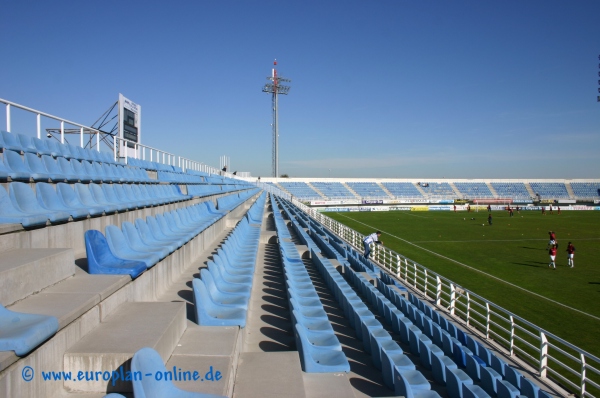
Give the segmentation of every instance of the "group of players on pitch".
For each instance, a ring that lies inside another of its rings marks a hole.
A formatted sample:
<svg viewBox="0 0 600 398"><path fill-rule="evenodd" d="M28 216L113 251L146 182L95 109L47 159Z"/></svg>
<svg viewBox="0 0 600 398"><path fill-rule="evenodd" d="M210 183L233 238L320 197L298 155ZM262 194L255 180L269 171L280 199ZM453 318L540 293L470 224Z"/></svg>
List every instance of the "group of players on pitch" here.
<svg viewBox="0 0 600 398"><path fill-rule="evenodd" d="M550 239L548 243L547 250L549 250L550 259L549 268L556 269L555 261L558 247L558 243L556 237L555 231L549 231L549 235ZM568 258L568 267L573 269L574 265L574 254L576 250L571 241L569 242L566 250L568 255L567 260Z"/></svg>

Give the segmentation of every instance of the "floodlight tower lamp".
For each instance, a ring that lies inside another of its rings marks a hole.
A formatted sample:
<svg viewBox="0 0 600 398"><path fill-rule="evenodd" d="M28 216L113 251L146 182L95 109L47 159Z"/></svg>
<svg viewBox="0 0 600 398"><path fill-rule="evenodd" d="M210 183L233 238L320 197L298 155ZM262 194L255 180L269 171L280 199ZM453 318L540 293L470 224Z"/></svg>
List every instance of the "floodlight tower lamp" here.
<svg viewBox="0 0 600 398"><path fill-rule="evenodd" d="M262 91L268 93L272 94L272 105L273 117L272 130L273 137L272 160L272 177L278 177L279 173L278 161L278 140L279 136L278 131L278 100L277 98L278 94L288 95L290 86L280 85L279 82L291 82L291 79L289 79L278 77L276 67L277 63L275 59L274 63L274 67L272 70L272 75L266 79L273 82L265 84Z"/></svg>

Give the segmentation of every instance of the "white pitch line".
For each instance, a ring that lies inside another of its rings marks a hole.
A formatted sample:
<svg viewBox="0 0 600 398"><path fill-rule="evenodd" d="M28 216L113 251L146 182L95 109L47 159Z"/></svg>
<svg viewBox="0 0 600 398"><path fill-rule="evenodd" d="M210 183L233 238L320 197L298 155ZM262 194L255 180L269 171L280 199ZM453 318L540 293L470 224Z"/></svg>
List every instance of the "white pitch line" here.
<svg viewBox="0 0 600 398"><path fill-rule="evenodd" d="M467 268L473 271L478 272L489 277L526 292L530 294L541 298L566 308L598 320L600 320L600 317L598 317L580 310L569 306L519 286L483 271L470 266L448 257L447 257L415 244L411 242L381 230L390 236L420 249L447 260ZM340 214L343 216L370 228L378 229L377 228L347 216L344 214Z"/></svg>

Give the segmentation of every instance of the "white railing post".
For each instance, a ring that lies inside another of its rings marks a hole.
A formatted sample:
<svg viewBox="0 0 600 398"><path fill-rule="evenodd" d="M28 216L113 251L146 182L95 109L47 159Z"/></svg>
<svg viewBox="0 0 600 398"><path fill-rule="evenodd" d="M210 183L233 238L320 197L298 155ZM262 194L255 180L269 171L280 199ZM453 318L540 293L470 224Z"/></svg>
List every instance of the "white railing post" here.
<svg viewBox="0 0 600 398"><path fill-rule="evenodd" d="M436 305L439 306L441 305L442 289L442 282L440 277L438 276L440 275L436 275Z"/></svg>
<svg viewBox="0 0 600 398"><path fill-rule="evenodd" d="M450 297L450 307L449 305L450 314L454 315L455 311L455 303L456 293L456 289L454 284L450 284L450 290L451 288Z"/></svg>
<svg viewBox="0 0 600 398"><path fill-rule="evenodd" d="M465 293L467 301L466 308L466 322L467 326L470 326L470 294L468 291Z"/></svg>
<svg viewBox="0 0 600 398"><path fill-rule="evenodd" d="M514 354L515 333L515 325L514 318L511 314L510 319L510 335L509 348L510 356L513 356Z"/></svg>
<svg viewBox="0 0 600 398"><path fill-rule="evenodd" d="M583 353L580 353L581 367L580 389L580 397L585 397L586 391L586 366L587 368L585 356Z"/></svg>
<svg viewBox="0 0 600 398"><path fill-rule="evenodd" d="M548 343L547 338L544 332L540 329L540 359L539 368L540 376L545 378L547 374L548 354Z"/></svg>
<svg viewBox="0 0 600 398"><path fill-rule="evenodd" d="M7 132L11 132L11 117L10 104L6 104L6 130Z"/></svg>
<svg viewBox="0 0 600 398"><path fill-rule="evenodd" d="M398 279L402 279L401 272L402 261L399 255L397 255L396 266L396 276Z"/></svg>
<svg viewBox="0 0 600 398"><path fill-rule="evenodd" d="M37 138L40 139L41 139L41 114L38 113L36 116L37 128Z"/></svg>
<svg viewBox="0 0 600 398"><path fill-rule="evenodd" d="M490 339L491 314L489 302L486 302L486 339Z"/></svg>
<svg viewBox="0 0 600 398"><path fill-rule="evenodd" d="M424 270L424 275L423 290L425 297L427 297L428 287L428 282L427 284L428 279L428 275L426 267Z"/></svg>
<svg viewBox="0 0 600 398"><path fill-rule="evenodd" d="M65 143L64 138L64 121L61 121L60 126L61 142L63 144Z"/></svg>
<svg viewBox="0 0 600 398"><path fill-rule="evenodd" d="M80 127L80 147L84 148L84 131L83 127Z"/></svg>
<svg viewBox="0 0 600 398"><path fill-rule="evenodd" d="M100 152L100 133L98 132L96 132L96 143L97 151Z"/></svg>

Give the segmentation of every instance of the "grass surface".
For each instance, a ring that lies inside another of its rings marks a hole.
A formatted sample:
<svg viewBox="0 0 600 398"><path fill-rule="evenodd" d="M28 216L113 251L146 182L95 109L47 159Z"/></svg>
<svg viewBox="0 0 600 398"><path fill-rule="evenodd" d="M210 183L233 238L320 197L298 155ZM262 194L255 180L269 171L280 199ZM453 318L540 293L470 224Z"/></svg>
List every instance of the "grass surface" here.
<svg viewBox="0 0 600 398"><path fill-rule="evenodd" d="M563 211L561 215L543 215L539 212L523 211L511 218L503 211L492 211L493 225L487 226L487 212L472 213L460 212L420 212L397 211L393 212L359 212L325 213L330 217L364 234L379 230L383 232L381 239L387 247L399 253L535 324L600 358L600 263L600 211ZM548 267L549 255L546 249L550 230L555 231L559 245L555 271ZM566 247L570 240L576 248L574 269L567 267Z"/></svg>

